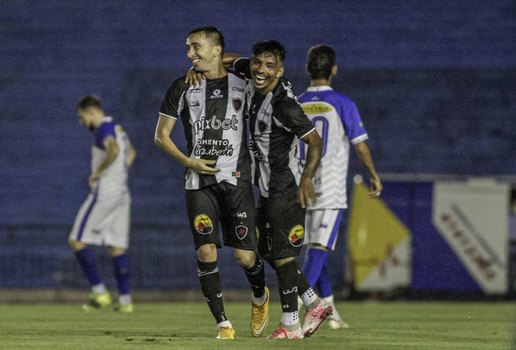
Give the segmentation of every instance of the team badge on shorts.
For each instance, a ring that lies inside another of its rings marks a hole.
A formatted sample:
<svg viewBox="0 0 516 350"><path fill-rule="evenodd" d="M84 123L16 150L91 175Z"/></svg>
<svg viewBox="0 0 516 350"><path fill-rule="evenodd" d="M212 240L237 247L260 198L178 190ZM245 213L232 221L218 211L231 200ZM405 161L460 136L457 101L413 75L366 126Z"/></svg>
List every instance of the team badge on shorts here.
<svg viewBox="0 0 516 350"><path fill-rule="evenodd" d="M295 225L291 230L289 234L289 241L292 246L297 247L301 246L303 242L304 234L304 227L301 225Z"/></svg>
<svg viewBox="0 0 516 350"><path fill-rule="evenodd" d="M240 225L238 226L236 226L235 229L236 236L241 240L242 240L246 237L248 232L248 228L246 226Z"/></svg>
<svg viewBox="0 0 516 350"><path fill-rule="evenodd" d="M208 215L204 214L198 214L194 219L194 226L196 231L201 234L209 234L213 232L213 225L212 221Z"/></svg>

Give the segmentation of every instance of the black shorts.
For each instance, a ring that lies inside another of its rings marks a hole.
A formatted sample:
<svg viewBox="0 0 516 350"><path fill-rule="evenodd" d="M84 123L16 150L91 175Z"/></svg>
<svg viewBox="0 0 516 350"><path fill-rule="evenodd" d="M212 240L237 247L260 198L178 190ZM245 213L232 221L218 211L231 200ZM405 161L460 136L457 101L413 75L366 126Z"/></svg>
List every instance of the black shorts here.
<svg viewBox="0 0 516 350"><path fill-rule="evenodd" d="M304 222L306 209L303 209L297 202L297 192L293 191L281 196L276 196L268 198L260 197L257 213L258 241L258 252L265 260L276 259L280 259L288 257L295 257L299 255L304 241Z"/></svg>
<svg viewBox="0 0 516 350"><path fill-rule="evenodd" d="M186 190L186 204L189 221L196 249L205 244L214 244L220 248L221 244L219 237L219 225L223 233L223 242L225 246L247 250L255 250L257 242L255 223L255 207L253 194L251 188L243 188L232 185L226 182L222 182L217 184L205 187L198 190Z"/></svg>

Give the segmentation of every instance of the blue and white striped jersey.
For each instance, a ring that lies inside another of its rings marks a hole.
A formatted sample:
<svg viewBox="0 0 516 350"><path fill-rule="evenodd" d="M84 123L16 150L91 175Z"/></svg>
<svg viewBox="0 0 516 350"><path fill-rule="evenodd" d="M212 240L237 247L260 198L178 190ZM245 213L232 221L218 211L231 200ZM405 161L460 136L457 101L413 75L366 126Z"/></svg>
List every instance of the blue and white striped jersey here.
<svg viewBox="0 0 516 350"><path fill-rule="evenodd" d="M127 135L124 131L121 126L114 124L112 117L104 117L102 123L93 131L94 141L92 148L92 157L91 164L92 172L96 170L105 158L106 154L104 143L105 138L110 137L114 137L119 147L119 154L115 160L104 172L100 180L100 187L102 192L106 191L110 193L118 191L127 191L127 184L128 172L127 161L129 150L129 140Z"/></svg>
<svg viewBox="0 0 516 350"><path fill-rule="evenodd" d="M346 182L348 171L350 144L355 144L367 140L368 136L354 102L348 97L335 91L329 86L308 87L308 90L299 97L304 112L316 128L323 141L322 159L313 181L317 197L317 202L311 209L347 208ZM301 155L305 160L306 152L304 144L300 142Z"/></svg>

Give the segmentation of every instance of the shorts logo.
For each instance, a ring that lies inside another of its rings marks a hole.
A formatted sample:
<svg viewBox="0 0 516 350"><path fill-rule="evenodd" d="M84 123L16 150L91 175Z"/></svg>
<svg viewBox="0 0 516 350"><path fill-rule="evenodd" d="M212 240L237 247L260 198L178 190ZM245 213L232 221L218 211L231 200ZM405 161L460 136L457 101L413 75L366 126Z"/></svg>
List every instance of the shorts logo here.
<svg viewBox="0 0 516 350"><path fill-rule="evenodd" d="M212 221L208 215L204 214L198 214L194 219L194 226L196 231L201 234L209 234L213 232L213 225Z"/></svg>
<svg viewBox="0 0 516 350"><path fill-rule="evenodd" d="M247 218L247 213L245 212L237 212L236 215L238 218Z"/></svg>
<svg viewBox="0 0 516 350"><path fill-rule="evenodd" d="M232 101L233 108L237 114L240 110L241 110L243 102L242 101L240 98L233 98Z"/></svg>
<svg viewBox="0 0 516 350"><path fill-rule="evenodd" d="M291 230L289 234L289 240L291 245L295 247L299 247L302 245L304 237L304 227L301 225L295 225Z"/></svg>
<svg viewBox="0 0 516 350"><path fill-rule="evenodd" d="M241 240L242 240L246 237L248 232L248 228L246 226L240 225L238 226L236 226L235 229L236 236Z"/></svg>

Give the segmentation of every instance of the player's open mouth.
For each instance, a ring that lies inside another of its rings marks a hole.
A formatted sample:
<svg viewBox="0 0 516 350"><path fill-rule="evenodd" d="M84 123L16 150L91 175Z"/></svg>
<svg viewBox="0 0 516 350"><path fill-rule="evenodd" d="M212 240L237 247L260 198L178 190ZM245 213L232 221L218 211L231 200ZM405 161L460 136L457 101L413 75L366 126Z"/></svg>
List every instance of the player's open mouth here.
<svg viewBox="0 0 516 350"><path fill-rule="evenodd" d="M200 62L200 59L195 59L191 61L193 65L195 65Z"/></svg>
<svg viewBox="0 0 516 350"><path fill-rule="evenodd" d="M266 76L259 74L255 74L254 76L254 80L256 84L260 85L264 83L266 80Z"/></svg>

